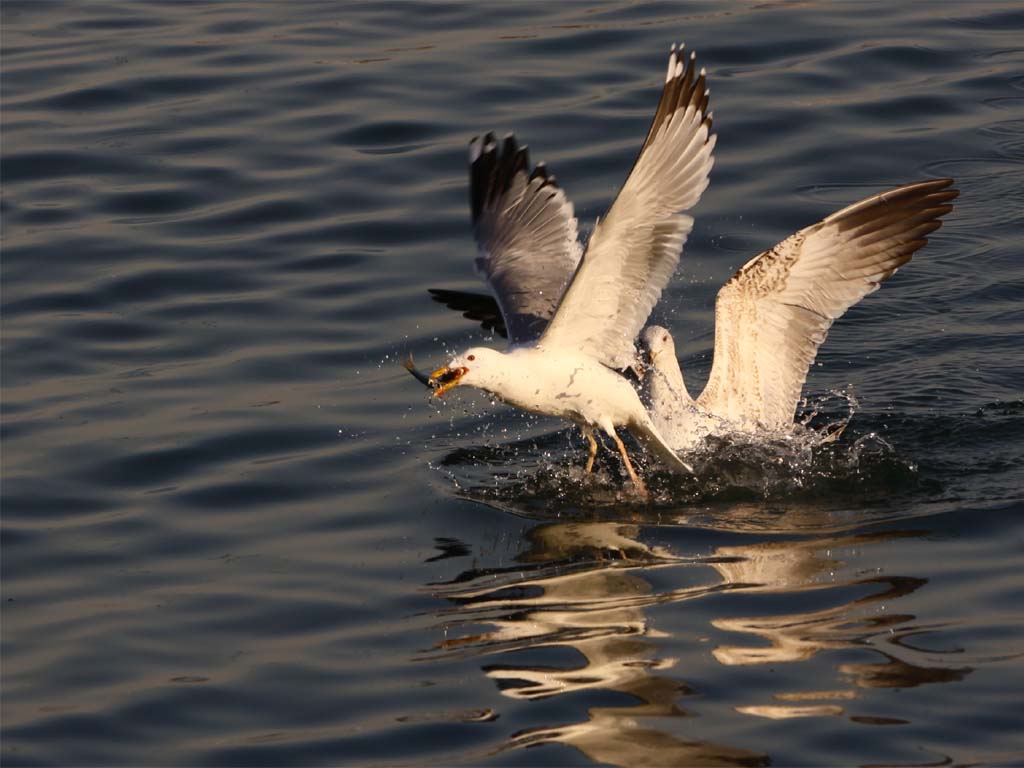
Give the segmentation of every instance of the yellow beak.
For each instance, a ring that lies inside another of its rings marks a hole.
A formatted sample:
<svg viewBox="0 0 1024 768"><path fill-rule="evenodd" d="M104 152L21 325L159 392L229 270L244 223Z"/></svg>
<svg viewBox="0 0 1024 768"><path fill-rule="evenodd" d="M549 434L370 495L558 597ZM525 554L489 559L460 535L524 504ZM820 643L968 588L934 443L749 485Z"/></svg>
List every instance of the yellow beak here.
<svg viewBox="0 0 1024 768"><path fill-rule="evenodd" d="M469 370L464 367L451 368L446 366L434 371L430 376L430 380L436 387L433 393L433 397L441 397L445 392L458 385L461 379Z"/></svg>
<svg viewBox="0 0 1024 768"><path fill-rule="evenodd" d="M638 380L642 382L646 375L648 369L653 363L653 358L649 355L641 355L643 356L638 356L630 367Z"/></svg>
<svg viewBox="0 0 1024 768"><path fill-rule="evenodd" d="M638 356L638 358L632 367L639 380L643 380L649 369L653 369L655 365L655 359L658 353L651 350L647 350L643 354Z"/></svg>

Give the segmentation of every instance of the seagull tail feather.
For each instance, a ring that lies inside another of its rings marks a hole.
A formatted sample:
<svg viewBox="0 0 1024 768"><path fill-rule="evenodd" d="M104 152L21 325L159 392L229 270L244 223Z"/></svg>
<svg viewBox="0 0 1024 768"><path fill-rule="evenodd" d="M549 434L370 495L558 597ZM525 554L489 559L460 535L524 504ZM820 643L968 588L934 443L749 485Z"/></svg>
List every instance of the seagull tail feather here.
<svg viewBox="0 0 1024 768"><path fill-rule="evenodd" d="M642 420L631 422L628 427L630 432L645 449L657 457L669 468L678 473L695 474L692 466L681 460L677 454L665 441L649 418L645 416Z"/></svg>

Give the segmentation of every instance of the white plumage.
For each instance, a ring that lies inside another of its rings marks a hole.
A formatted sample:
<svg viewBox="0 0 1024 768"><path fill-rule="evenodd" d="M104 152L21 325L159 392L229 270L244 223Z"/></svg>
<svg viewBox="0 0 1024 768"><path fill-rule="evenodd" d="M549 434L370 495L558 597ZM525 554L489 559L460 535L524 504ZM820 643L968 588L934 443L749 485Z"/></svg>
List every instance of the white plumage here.
<svg viewBox="0 0 1024 768"><path fill-rule="evenodd" d="M568 419L581 427L591 446L586 471L591 469L597 449L595 428L613 438L633 481L643 489L615 428L625 427L671 468L690 469L674 452L693 449L705 436L718 432L789 431L807 372L832 323L904 264L937 227L957 193L949 179L920 182L877 195L850 206L797 233L749 261L720 290L717 301L714 363L706 388L695 401L687 392L669 331L658 327L646 328L641 338L651 366L645 385L651 412L646 412L632 387L616 370L633 366L636 356L634 342L675 269L694 220L685 213L696 204L708 183L714 145L704 72L696 73L694 55L686 59L672 47L658 110L634 166L608 214L596 224L586 252L581 252L572 205L542 164L530 172L527 152L509 135L500 149L492 133L470 144L472 218L479 251L474 264L495 297L433 289L433 297L510 339L508 352L476 347L432 374L436 396L461 383L476 386L521 409Z"/></svg>
<svg viewBox="0 0 1024 768"><path fill-rule="evenodd" d="M591 446L586 471L591 469L597 448L593 430L600 429L613 439L639 492L646 492L615 429L623 426L668 466L677 470L689 470L661 437L632 386L617 370L635 362L635 339L675 268L693 219L683 213L697 202L708 181L714 147L704 75L696 73L694 56L685 62L673 45L669 60L668 75L654 120L631 173L605 218L596 226L587 249L581 258L573 209L554 178L540 165L530 173L527 153L509 136L500 151L492 134L472 142L470 147L471 193L474 227L479 253L474 264L495 295L511 347L505 352L484 348L470 349L431 375L438 396L459 384L474 385L521 409L571 420L581 427ZM474 303L463 294L445 292L444 302L462 309Z"/></svg>
<svg viewBox="0 0 1024 768"><path fill-rule="evenodd" d="M551 323L540 340L539 346L572 348L589 355L614 368L624 368L634 363L635 340L679 262L682 249L694 220L683 212L696 205L709 181L715 137L710 134L710 122L705 114L707 93L703 70L694 84L692 103L668 113L660 122L661 106L641 154L614 204L593 231L586 254ZM673 50L668 71L677 73L666 83L666 93L685 84L682 65Z"/></svg>
<svg viewBox="0 0 1024 768"><path fill-rule="evenodd" d="M789 430L809 368L832 323L854 304L875 290L928 241L924 237L941 226L940 217L953 209L949 202L958 195L949 178L921 182L878 194L839 211L793 235L748 262L721 288L716 303L714 360L709 380L702 394L694 401L686 390L670 334L664 328L647 328L641 338L652 367L648 382L652 419L675 450L689 450L710 433L727 429L732 431Z"/></svg>

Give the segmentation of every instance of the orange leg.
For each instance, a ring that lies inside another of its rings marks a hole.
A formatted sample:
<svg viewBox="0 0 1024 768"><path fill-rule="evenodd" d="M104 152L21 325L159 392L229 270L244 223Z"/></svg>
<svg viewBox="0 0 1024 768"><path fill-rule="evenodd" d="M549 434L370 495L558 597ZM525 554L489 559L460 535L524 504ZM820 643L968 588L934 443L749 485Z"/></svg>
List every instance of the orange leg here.
<svg viewBox="0 0 1024 768"><path fill-rule="evenodd" d="M625 467L639 495L645 499L648 497L648 492L644 483L635 471L629 458L623 443L616 433L612 430L611 434L623 459Z"/></svg>
<svg viewBox="0 0 1024 768"><path fill-rule="evenodd" d="M595 459L598 449L598 444L593 433L593 430L588 427L582 427L583 434L587 438L589 445L588 459L585 468L585 473L588 474L592 471Z"/></svg>

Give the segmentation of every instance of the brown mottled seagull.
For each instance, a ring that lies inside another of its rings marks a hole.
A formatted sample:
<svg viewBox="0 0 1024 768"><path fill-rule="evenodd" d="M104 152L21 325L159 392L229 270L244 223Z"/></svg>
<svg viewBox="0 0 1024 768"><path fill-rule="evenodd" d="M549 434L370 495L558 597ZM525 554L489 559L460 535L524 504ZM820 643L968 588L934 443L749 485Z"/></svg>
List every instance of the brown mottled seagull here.
<svg viewBox="0 0 1024 768"><path fill-rule="evenodd" d="M691 451L709 434L729 432L782 432L790 430L809 368L832 323L904 265L927 241L926 236L941 226L940 217L952 210L951 202L958 194L949 178L915 183L873 196L845 208L800 231L749 261L720 290L716 301L714 358L708 384L695 401L687 392L669 331L655 325L645 329L640 339L651 369L646 377L652 420L675 451Z"/></svg>

